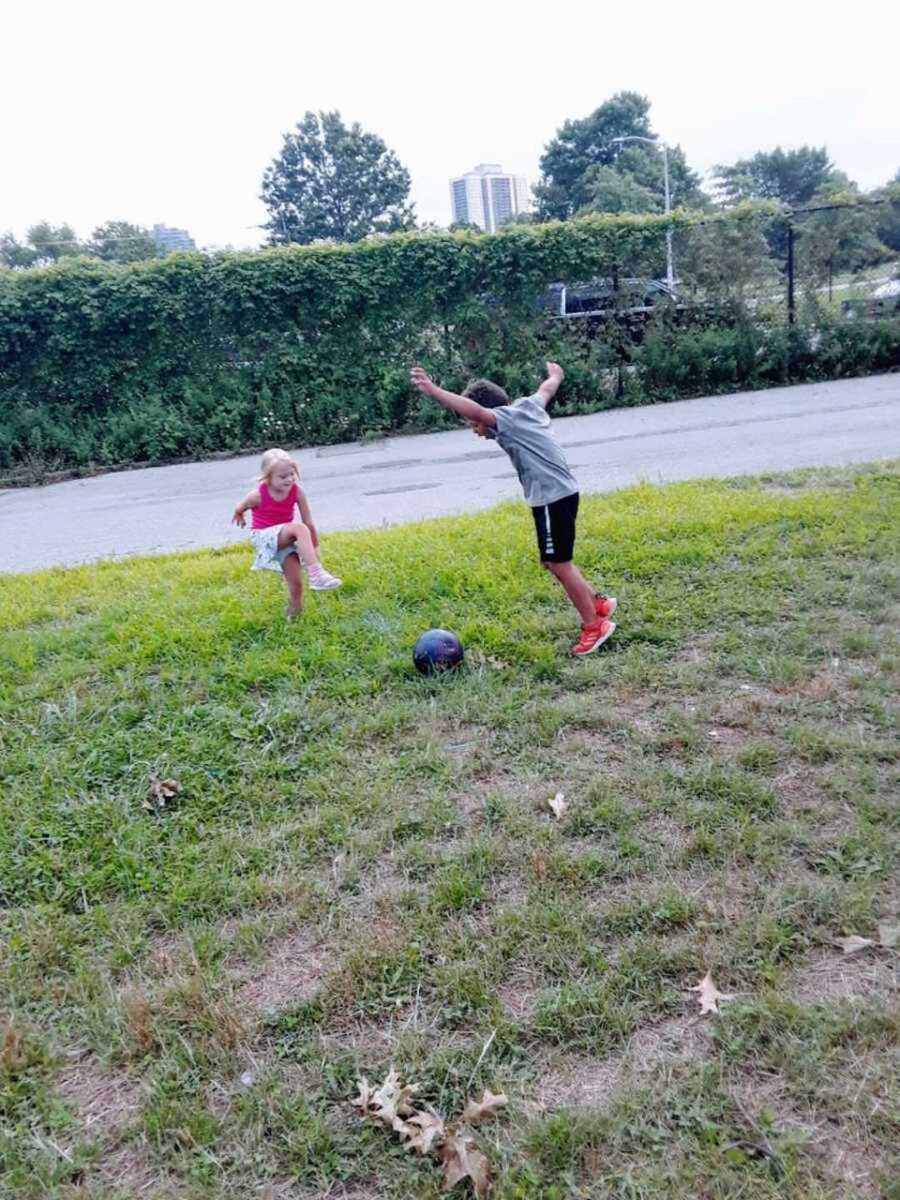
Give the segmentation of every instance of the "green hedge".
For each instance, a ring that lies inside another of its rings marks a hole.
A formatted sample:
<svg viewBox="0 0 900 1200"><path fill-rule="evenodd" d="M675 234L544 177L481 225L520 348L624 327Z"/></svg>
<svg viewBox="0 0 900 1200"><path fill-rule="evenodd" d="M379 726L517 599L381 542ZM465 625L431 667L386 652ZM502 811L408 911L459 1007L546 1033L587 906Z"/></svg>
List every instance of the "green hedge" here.
<svg viewBox="0 0 900 1200"><path fill-rule="evenodd" d="M651 329L632 357L638 378L634 386L639 402L670 400L687 396L752 389L799 382L835 379L892 370L900 367L900 319L871 322L825 321L817 325L762 325L743 320L730 327L710 327L698 330Z"/></svg>
<svg viewBox="0 0 900 1200"><path fill-rule="evenodd" d="M632 345L619 326L594 337L540 314L534 300L551 281L656 273L663 260L666 219L655 216L598 216L538 226L514 226L496 235L398 235L349 246L292 247L211 257L190 253L126 267L72 259L46 270L0 273L0 464L9 473L173 458L261 445L326 443L383 431L440 426L447 418L407 387L408 365L420 360L453 388L475 373L491 376L516 393L530 389L547 356L567 364L564 412L796 378L887 368L900 362L895 325L834 327L812 355L807 336L731 322L705 330L673 328L664 315L640 345ZM762 211L757 208L720 218L728 230ZM672 218L680 235L689 232L698 218L679 212Z"/></svg>

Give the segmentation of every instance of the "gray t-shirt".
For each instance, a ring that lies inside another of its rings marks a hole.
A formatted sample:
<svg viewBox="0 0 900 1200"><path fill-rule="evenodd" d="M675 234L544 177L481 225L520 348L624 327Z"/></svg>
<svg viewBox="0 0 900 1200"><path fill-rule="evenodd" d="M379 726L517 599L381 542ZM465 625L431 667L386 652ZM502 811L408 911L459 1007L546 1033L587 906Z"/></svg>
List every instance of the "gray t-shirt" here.
<svg viewBox="0 0 900 1200"><path fill-rule="evenodd" d="M510 405L494 408L497 444L508 454L523 486L526 502L533 507L548 505L578 491L578 485L566 462L561 449L550 427L550 420L540 396L535 395L517 400Z"/></svg>

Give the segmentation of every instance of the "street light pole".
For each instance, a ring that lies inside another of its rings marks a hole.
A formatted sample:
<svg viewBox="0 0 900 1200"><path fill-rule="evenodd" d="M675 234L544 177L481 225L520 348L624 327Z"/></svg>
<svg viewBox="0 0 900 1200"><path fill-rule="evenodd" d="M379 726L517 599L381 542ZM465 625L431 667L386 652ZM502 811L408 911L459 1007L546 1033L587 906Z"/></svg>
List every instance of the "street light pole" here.
<svg viewBox="0 0 900 1200"><path fill-rule="evenodd" d="M665 143L658 142L653 139L637 135L629 135L611 139L613 143L621 143L633 140L645 142L661 150L663 155L664 173L665 213L668 217L671 212L670 182L667 147ZM669 223L666 233L666 279L669 290L674 292L674 277L672 243L672 227Z"/></svg>

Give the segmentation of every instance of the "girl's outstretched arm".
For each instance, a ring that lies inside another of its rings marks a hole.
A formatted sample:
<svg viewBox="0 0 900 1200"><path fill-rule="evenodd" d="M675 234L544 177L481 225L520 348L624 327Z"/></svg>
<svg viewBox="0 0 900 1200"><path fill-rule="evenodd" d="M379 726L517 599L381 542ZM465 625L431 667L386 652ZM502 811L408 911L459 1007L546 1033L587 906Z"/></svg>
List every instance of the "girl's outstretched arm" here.
<svg viewBox="0 0 900 1200"><path fill-rule="evenodd" d="M258 507L261 502L261 498L258 489L254 489L236 506L232 518L232 522L240 527L245 527L246 523L244 515L245 511Z"/></svg>

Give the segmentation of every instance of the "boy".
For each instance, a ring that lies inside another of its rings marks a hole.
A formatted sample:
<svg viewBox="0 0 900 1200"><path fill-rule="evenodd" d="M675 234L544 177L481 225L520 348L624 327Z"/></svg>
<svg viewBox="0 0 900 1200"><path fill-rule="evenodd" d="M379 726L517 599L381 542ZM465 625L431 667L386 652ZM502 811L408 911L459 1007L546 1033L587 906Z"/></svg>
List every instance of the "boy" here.
<svg viewBox="0 0 900 1200"><path fill-rule="evenodd" d="M542 565L558 579L582 619L582 634L572 652L581 657L593 652L609 639L617 626L609 619L618 605L614 598L595 594L572 560L579 498L578 487L552 431L546 410L565 375L557 363L547 362L547 376L534 395L511 402L505 390L487 380L472 381L460 396L437 387L422 367L413 367L410 378L413 386L465 419L477 436L494 439L512 460L533 513Z"/></svg>

